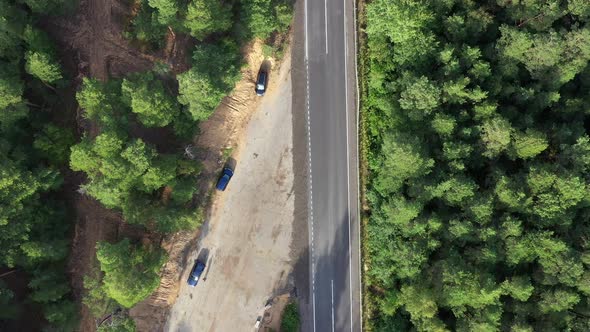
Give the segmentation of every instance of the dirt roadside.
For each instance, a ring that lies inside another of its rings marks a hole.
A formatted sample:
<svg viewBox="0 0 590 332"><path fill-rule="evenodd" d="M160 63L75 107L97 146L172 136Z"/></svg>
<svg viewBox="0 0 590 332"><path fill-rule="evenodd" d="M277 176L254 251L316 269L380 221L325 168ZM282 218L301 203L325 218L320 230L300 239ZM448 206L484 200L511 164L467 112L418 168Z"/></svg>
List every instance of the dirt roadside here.
<svg viewBox="0 0 590 332"><path fill-rule="evenodd" d="M291 250L290 246L294 211L292 139L290 58L286 58L278 71L274 69L270 79L271 88L261 100L258 109L249 122L239 148L234 154L237 163L234 176L226 192L216 195L210 217L197 244L197 249L189 253L180 284L180 292L164 330L169 331L223 331L248 330L262 314L267 301L274 296L293 289ZM198 257L208 262L201 282L194 288L187 287L185 281L193 262Z"/></svg>
<svg viewBox="0 0 590 332"><path fill-rule="evenodd" d="M199 192L198 196L204 199L212 192L212 187L225 161L224 151L233 151L236 155L244 140L244 133L252 116L258 107L260 100L255 94L253 88L258 70L264 59L262 52L262 42L254 41L242 49L247 66L242 71L242 78L230 95L225 98L209 119L199 125L200 134L196 137L193 143L197 148L196 159L203 164L203 169L199 179ZM162 247L167 251L170 258L162 270L160 287L147 299L136 305L130 312L136 323L138 331L162 331L170 308L178 296L184 269L188 266L192 267L192 254L199 238L205 236L209 233L212 219L219 201L215 200L207 212L205 222L200 228L198 232L181 232L167 236L162 240ZM271 76L269 92L275 89Z"/></svg>

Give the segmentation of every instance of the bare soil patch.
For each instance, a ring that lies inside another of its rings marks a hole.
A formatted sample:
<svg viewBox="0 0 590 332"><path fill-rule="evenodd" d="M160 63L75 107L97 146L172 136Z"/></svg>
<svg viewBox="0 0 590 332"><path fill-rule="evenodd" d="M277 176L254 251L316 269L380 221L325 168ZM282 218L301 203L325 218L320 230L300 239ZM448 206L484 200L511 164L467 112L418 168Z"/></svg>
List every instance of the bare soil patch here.
<svg viewBox="0 0 590 332"><path fill-rule="evenodd" d="M266 309L263 315L261 322L262 322L259 331L264 332L280 331L280 328L284 309L289 303L291 299L289 294L283 294L272 299Z"/></svg>

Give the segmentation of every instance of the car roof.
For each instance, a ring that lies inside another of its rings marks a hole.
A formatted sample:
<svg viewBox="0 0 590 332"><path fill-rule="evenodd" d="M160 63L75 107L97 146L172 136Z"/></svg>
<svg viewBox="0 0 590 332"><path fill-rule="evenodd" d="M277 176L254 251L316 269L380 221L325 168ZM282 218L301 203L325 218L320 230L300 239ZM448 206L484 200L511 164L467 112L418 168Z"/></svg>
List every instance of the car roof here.
<svg viewBox="0 0 590 332"><path fill-rule="evenodd" d="M225 174L218 180L217 186L215 186L219 189L224 189L227 185L229 181L230 177L229 175Z"/></svg>
<svg viewBox="0 0 590 332"><path fill-rule="evenodd" d="M193 269L193 271L196 271L204 268L205 266L205 264L203 262L199 261L197 261L194 266Z"/></svg>

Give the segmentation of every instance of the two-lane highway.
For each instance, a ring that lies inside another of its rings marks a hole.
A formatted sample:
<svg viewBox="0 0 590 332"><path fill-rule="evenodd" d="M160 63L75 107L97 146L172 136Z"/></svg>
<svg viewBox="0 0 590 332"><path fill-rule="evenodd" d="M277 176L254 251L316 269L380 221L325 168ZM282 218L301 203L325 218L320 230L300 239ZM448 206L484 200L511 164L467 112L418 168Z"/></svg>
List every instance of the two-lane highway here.
<svg viewBox="0 0 590 332"><path fill-rule="evenodd" d="M305 48L307 83L307 105L308 145L310 180L309 186L310 208L309 216L311 316L313 331L361 331L358 195L356 87L354 33L354 4L352 0L305 0Z"/></svg>

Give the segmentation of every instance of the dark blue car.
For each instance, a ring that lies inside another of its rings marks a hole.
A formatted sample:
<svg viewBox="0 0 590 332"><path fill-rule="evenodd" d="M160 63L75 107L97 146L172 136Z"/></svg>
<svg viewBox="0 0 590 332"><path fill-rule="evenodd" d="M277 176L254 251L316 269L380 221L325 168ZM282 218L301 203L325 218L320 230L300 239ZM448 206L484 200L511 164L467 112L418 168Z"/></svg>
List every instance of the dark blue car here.
<svg viewBox="0 0 590 332"><path fill-rule="evenodd" d="M203 272L205 268L205 264L202 262L197 260L191 272L187 281L188 285L192 287L196 286L200 278L200 277Z"/></svg>
<svg viewBox="0 0 590 332"><path fill-rule="evenodd" d="M265 94L267 85L268 83L268 72L267 72L263 69L261 69L258 74L257 80L256 83L255 91L258 96L262 96Z"/></svg>
<svg viewBox="0 0 590 332"><path fill-rule="evenodd" d="M223 170L222 175L219 179L216 186L217 190L224 191L226 188L230 180L233 175L233 171L229 167L225 167Z"/></svg>

